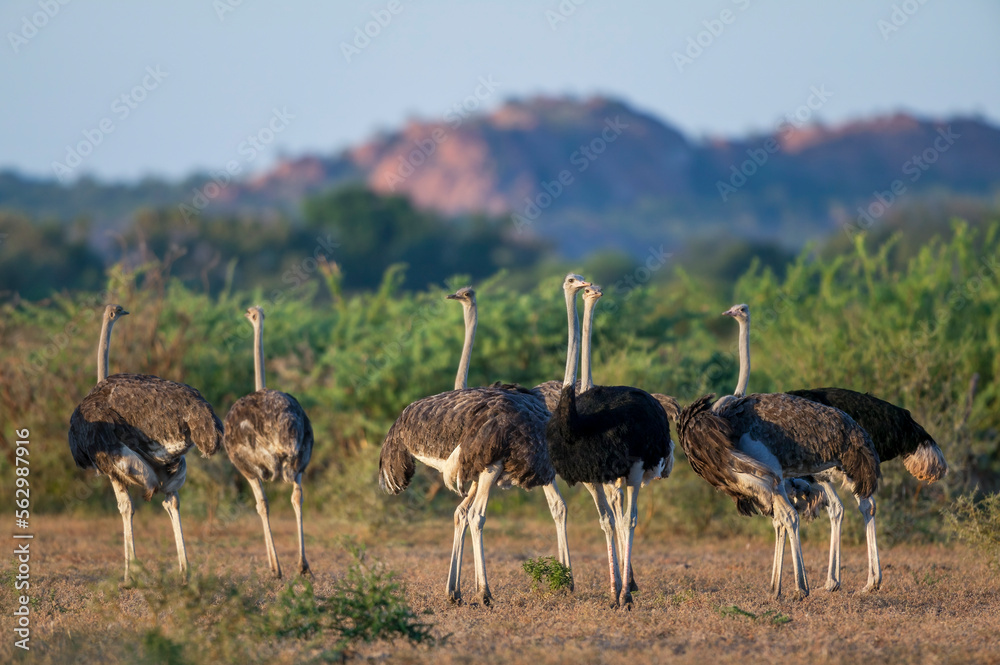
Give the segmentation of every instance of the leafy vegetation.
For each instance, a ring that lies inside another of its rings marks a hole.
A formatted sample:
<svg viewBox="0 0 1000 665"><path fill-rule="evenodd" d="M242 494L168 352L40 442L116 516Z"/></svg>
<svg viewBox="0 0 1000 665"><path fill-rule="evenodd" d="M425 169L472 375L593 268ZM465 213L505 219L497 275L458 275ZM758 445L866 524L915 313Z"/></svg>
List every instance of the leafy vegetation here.
<svg viewBox="0 0 1000 665"><path fill-rule="evenodd" d="M523 562L522 568L532 581L532 590L544 586L553 591L557 591L562 589L573 590L573 578L571 569L561 563L554 557L549 556L530 559Z"/></svg>
<svg viewBox="0 0 1000 665"><path fill-rule="evenodd" d="M992 493L977 500L972 494L961 495L943 511L949 529L957 538L978 550L984 555L993 571L1000 573L1000 493Z"/></svg>
<svg viewBox="0 0 1000 665"><path fill-rule="evenodd" d="M104 289L66 292L40 302L18 301L0 305L0 437L24 427L31 430L33 508L42 511L114 511L115 503L105 479L76 470L64 444L69 414L94 383L94 353L102 304L120 301L134 314L116 327L111 353L112 371L140 371L197 386L221 415L253 386L251 330L241 314L249 304L260 303L268 313L266 348L270 384L297 396L312 418L317 444L305 480L307 508L335 504L343 518L373 525L452 513L453 499L437 491L434 475L420 470L410 491L396 498L379 494L376 479L378 445L405 404L451 387L462 338L461 310L444 299L444 287L404 293L404 270L390 265L375 290L341 290L341 275L332 263L296 288L205 291L171 275L171 263L148 256L145 262L109 269ZM704 393L731 391L738 370L735 326L718 314L735 302L749 302L753 313L751 390L763 392L826 385L865 390L906 407L936 437L952 467L944 481L923 487L894 461L883 466L880 536L892 541L941 539L940 510L977 485L986 493L1000 490L1000 324L999 225L975 229L956 221L950 234L932 239L904 263L895 253L900 236L875 245L858 236L848 251L824 259L805 251L779 273L755 264L734 283L721 286L668 266L657 279L606 291L595 321L595 376L601 383L631 385L672 394L684 403ZM479 332L469 380L472 386L502 380L531 385L562 375L565 349L565 318L559 285L566 266L553 266L545 279L526 287L505 271L475 282L480 304ZM645 492L639 526L690 536L766 531L765 521L739 519L731 505L679 461L671 478ZM190 457L184 514L219 525L253 509L249 492L222 454L208 460ZM493 501L502 514L544 513L544 504L521 492L503 492ZM0 489L11 492L12 440L0 438ZM851 542L863 538L860 520L846 519L844 536ZM571 509L593 510L583 493L571 492ZM466 278L453 278L447 288L463 285ZM640 274L636 263L623 276ZM823 524L809 528L825 537Z"/></svg>
<svg viewBox="0 0 1000 665"><path fill-rule="evenodd" d="M420 619L411 608L395 573L368 557L363 547L347 544L351 560L343 576L334 581L329 597L317 593L310 579L296 578L274 595L262 580L194 571L186 584L178 584L174 569L141 570L134 583L122 588L114 579L102 584L89 609L101 625L114 629L121 620L120 614L125 607L135 632L120 635L108 634L106 644L94 645L105 658L180 665L201 662L270 663L289 652L313 654L312 662L342 662L358 644L397 640L430 647L446 642L432 634L433 625Z"/></svg>

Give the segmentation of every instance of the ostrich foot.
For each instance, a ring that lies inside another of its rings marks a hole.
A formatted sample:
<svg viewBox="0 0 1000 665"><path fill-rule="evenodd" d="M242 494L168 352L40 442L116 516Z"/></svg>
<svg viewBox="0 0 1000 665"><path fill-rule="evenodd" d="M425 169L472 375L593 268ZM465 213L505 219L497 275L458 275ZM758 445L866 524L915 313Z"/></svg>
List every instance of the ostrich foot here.
<svg viewBox="0 0 1000 665"><path fill-rule="evenodd" d="M826 581L825 588L826 590L832 592L839 590L841 586L840 582L835 580L830 579Z"/></svg>
<svg viewBox="0 0 1000 665"><path fill-rule="evenodd" d="M484 606L488 607L492 605L493 598L488 588L482 593L481 602Z"/></svg>
<svg viewBox="0 0 1000 665"><path fill-rule="evenodd" d="M620 608L626 611L630 611L633 606L633 601L631 593L627 588L622 591L620 602L618 604Z"/></svg>

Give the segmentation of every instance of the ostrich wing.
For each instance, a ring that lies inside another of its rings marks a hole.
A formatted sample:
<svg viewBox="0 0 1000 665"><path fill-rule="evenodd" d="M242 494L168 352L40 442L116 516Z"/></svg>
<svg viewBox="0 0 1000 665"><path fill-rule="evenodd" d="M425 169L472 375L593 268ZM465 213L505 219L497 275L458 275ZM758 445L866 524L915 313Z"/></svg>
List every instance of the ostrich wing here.
<svg viewBox="0 0 1000 665"><path fill-rule="evenodd" d="M185 453L194 444L206 456L214 454L222 443L222 424L207 401L193 387L148 375L114 374L95 386L74 412L73 419L82 422L113 424L119 441L141 456L154 462L164 464ZM73 437L71 419L71 439L76 438L78 443L70 443L78 464L88 459L85 451L88 444L79 437Z"/></svg>
<svg viewBox="0 0 1000 665"><path fill-rule="evenodd" d="M407 451L411 454L446 459L459 446L458 477L464 480L472 480L488 466L498 461L504 461L504 473L516 484L525 488L548 484L555 477L546 452L545 427L549 414L541 394L521 387L505 386L467 389L447 392L423 398L407 406L390 429L383 443L383 451Z"/></svg>
<svg viewBox="0 0 1000 665"><path fill-rule="evenodd" d="M747 436L765 446L780 464L786 476L802 476L837 467L855 482L855 492L868 496L873 493L881 476L878 457L867 433L851 417L840 410L787 394L775 393L771 394L754 394L729 401L718 414L729 421L738 437Z"/></svg>
<svg viewBox="0 0 1000 665"><path fill-rule="evenodd" d="M232 463L246 476L259 477L264 480L282 479L287 482L294 482L296 476L303 471L309 463L314 442L313 431L308 417L298 401L292 396L279 391L265 389L243 396L232 406L226 417L223 444Z"/></svg>

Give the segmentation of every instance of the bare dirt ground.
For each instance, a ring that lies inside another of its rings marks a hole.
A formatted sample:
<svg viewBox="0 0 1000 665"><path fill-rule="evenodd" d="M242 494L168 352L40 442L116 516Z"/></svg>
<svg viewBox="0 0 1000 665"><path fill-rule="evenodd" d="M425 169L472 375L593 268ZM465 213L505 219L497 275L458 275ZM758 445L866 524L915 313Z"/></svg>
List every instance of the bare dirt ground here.
<svg viewBox="0 0 1000 665"><path fill-rule="evenodd" d="M908 545L882 548L883 589L867 596L857 592L864 584L864 546L844 546L843 590L832 594L822 589L828 546L816 537L804 547L812 595L803 601L773 600L767 594L773 543L761 536L691 541L645 533L638 535L634 560L639 591L632 612L609 610L603 537L595 520L570 522L570 543L576 581L575 593L533 591L521 565L525 558L555 554L552 522L490 519L486 526L487 568L495 602L488 608L475 603L471 547L467 541L463 585L468 604L453 606L443 596L452 532L450 520L433 519L418 524L368 529L321 517L307 523L307 546L317 596L325 596L350 562L341 538L349 534L401 576L411 605L445 642L433 647L383 642L359 646L350 657L389 663L691 663L947 663L1000 663L1000 582L971 551L960 546ZM10 625L14 594L10 559L4 561L2 599L5 617L0 662L157 662L143 655L141 634L159 625L169 638L180 628L148 607L139 591L117 588L123 566L120 518L37 517L32 552L32 652L14 649ZM258 607L267 607L288 584L269 577L259 522L252 513L222 528L188 519L185 525L193 579L209 571L246 589ZM149 568L164 569L177 585L176 560L168 518L155 504L137 511L135 529L138 556ZM241 641L257 639L261 644L244 644L259 662L304 663L322 656L314 645L290 639L240 637L238 624L224 629ZM295 560L294 522L280 513L271 519L279 556L287 572ZM208 657L184 652L184 662L208 662ZM785 590L792 588L790 561L786 555Z"/></svg>

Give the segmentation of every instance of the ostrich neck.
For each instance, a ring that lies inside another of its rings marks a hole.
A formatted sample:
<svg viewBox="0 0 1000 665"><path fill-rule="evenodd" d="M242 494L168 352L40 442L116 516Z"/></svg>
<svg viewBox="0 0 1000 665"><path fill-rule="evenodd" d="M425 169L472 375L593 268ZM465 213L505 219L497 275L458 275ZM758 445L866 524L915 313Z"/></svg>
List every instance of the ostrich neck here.
<svg viewBox="0 0 1000 665"><path fill-rule="evenodd" d="M255 334L254 353L255 381L255 387L256 391L264 390L266 386L265 381L264 359L263 348L263 321L259 321L254 327Z"/></svg>
<svg viewBox="0 0 1000 665"><path fill-rule="evenodd" d="M744 321L740 320L739 347L740 369L738 382L734 395L738 397L743 397L746 393L750 370L750 351L749 328L749 321Z"/></svg>
<svg viewBox="0 0 1000 665"><path fill-rule="evenodd" d="M100 382L107 378L109 371L109 348L111 335L114 322L106 316L103 321L98 350L97 365L97 381Z"/></svg>
<svg viewBox="0 0 1000 665"><path fill-rule="evenodd" d="M576 294L567 290L565 293L568 321L569 333L566 368L565 372L563 386L570 386L575 384L578 364L578 357L580 348L580 335L576 304Z"/></svg>
<svg viewBox="0 0 1000 665"><path fill-rule="evenodd" d="M477 307L474 303L465 307L464 317L465 323L465 336L462 354L460 362L456 376L454 389L459 390L467 388L468 375L475 336L478 320Z"/></svg>
<svg viewBox="0 0 1000 665"><path fill-rule="evenodd" d="M591 367L591 358L592 348L591 344L592 326L596 305L596 300L585 299L584 304L581 358L580 370L581 378L581 392L589 390L594 386Z"/></svg>

